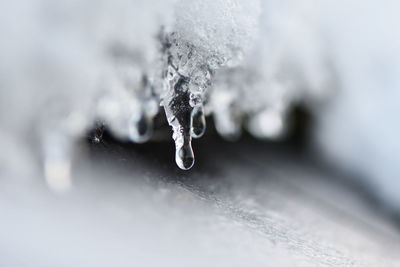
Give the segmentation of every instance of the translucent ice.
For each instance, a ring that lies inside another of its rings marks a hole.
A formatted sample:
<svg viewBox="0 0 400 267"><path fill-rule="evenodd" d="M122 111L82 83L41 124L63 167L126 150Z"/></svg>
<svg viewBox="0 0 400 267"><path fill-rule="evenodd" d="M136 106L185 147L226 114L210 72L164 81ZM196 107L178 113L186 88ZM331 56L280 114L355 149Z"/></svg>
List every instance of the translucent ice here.
<svg viewBox="0 0 400 267"><path fill-rule="evenodd" d="M101 121L118 137L140 143L148 140L151 134L152 128L152 120L158 111L158 102L159 100L149 79L136 58L131 58L130 55L122 54L124 55L114 55L114 62L108 72L105 72L101 86L104 90L99 98L97 105L97 118Z"/></svg>
<svg viewBox="0 0 400 267"><path fill-rule="evenodd" d="M163 70L164 84L164 91L162 95L162 101L168 121L173 129L173 135L176 145L176 162L181 169L188 169L193 166L194 158L191 143L191 137L199 137L204 133L205 123L203 103L211 83L212 76L217 69L224 65L233 65L238 64L251 45L249 43L255 34L259 9L259 1L229 1L225 0L209 1L178 1L175 7L176 20L174 24L162 33L164 72Z"/></svg>

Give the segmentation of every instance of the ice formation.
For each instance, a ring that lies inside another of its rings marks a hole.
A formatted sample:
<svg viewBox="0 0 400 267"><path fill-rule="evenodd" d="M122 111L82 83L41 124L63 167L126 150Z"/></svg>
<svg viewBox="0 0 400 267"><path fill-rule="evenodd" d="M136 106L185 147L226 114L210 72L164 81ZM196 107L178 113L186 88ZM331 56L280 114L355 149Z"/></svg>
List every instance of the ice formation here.
<svg viewBox="0 0 400 267"><path fill-rule="evenodd" d="M44 174L50 186L56 190L66 190L70 184L71 161L74 153L75 144L97 120L104 121L117 136L123 138L127 136L134 141L143 141L148 135L147 124L158 110L158 103L152 97L152 88L148 83L148 78L151 74L150 64L155 60L158 46L153 40L162 24L168 22L168 8L171 2L118 0L113 2L105 1L66 1L34 0L23 3L8 1L2 1L0 31L5 40L0 43L1 63L1 105L4 109L2 113L2 135L14 145L16 151L20 151L19 146L23 146L34 159L38 158L44 167ZM138 21L145 23L144 29ZM17 17L19 23L14 23ZM5 156L5 162L10 160Z"/></svg>
<svg viewBox="0 0 400 267"><path fill-rule="evenodd" d="M156 37L162 25L167 24L173 10L168 6L173 4L173 1L140 1L120 0L116 2L104 1L104 7L100 19L99 34L104 45L105 61L100 84L101 92L96 106L97 119L105 124L118 138L125 139L140 143L147 141L151 135L152 127L152 120L158 111L160 93L152 82L157 72L156 63L158 56L159 45L156 41Z"/></svg>
<svg viewBox="0 0 400 267"><path fill-rule="evenodd" d="M164 70L163 68L164 90L162 96L162 103L169 123L173 129L173 136L176 146L176 163L182 169L186 170L192 167L194 163L194 157L190 139L201 137L205 130L205 123L203 103L207 92L211 85L211 79L217 69L224 65L234 64L239 61L242 54L246 52L249 40L253 38L256 25L257 11L259 7L258 1L219 1L179 1L177 6L186 12L177 12L176 21L171 27L172 32L162 34ZM196 20L191 19L196 16Z"/></svg>
<svg viewBox="0 0 400 267"><path fill-rule="evenodd" d="M400 186L395 178L399 173L395 156L400 154L395 135L397 129L390 125L397 121L398 106L392 100L399 94L393 89L398 87L398 39L392 26L399 20L394 12L399 6L393 1L382 3L356 0L349 3L325 3L314 0L264 0L118 0L114 1L74 0L35 0L15 1L8 0L0 2L0 70L1 166L7 172L37 172L41 164L50 187L61 190L68 188L72 161L77 142L95 125L105 127L118 138L140 143L151 139L153 117L164 113L172 129L176 147L176 163L182 169L193 167L194 155L190 139L202 137L205 129L205 116L213 116L217 131L228 140L236 140L243 129L260 138L276 139L282 137L287 130L286 118L293 104L300 102L307 105L317 119L316 135L325 152L340 163L359 170L374 181L389 198L394 198ZM364 155L363 149L381 155L373 165ZM356 13L358 18L357 24L353 18ZM380 87L387 91L381 94ZM27 166L23 171L19 165Z"/></svg>

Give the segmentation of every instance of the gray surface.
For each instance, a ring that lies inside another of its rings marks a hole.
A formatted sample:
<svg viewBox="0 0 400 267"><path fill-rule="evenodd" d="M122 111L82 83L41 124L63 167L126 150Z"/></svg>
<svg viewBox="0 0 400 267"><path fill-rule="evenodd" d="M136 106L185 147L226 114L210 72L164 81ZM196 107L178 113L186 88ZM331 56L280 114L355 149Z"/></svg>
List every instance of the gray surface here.
<svg viewBox="0 0 400 267"><path fill-rule="evenodd" d="M140 146L116 144L111 142L89 147L85 156L75 162L74 185L71 191L60 196L48 191L40 177L31 177L25 180L2 177L0 189L0 209L2 216L0 223L0 266L322 266L400 266L400 234L390 220L359 191L363 189L344 182L342 178L320 167L304 156L281 145L268 145L249 140L233 144L212 139L194 143L197 165L189 172L179 171L173 162L173 143L159 143Z"/></svg>

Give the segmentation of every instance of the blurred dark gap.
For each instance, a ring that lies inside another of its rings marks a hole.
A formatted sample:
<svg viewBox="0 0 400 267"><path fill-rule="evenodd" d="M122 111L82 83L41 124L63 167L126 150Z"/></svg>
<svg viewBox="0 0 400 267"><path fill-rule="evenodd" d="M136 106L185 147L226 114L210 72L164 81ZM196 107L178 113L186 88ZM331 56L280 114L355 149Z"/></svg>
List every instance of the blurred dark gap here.
<svg viewBox="0 0 400 267"><path fill-rule="evenodd" d="M144 172L156 173L155 177L166 182L178 182L191 186L196 182L193 177L212 177L212 179L219 179L220 174L223 174L227 164L220 164L227 161L231 164L239 165L245 168L255 168L251 157L258 157L259 162L266 162L265 166L261 166L260 172L268 172L268 164L276 164L284 166L286 161L315 170L325 175L318 175L319 179L328 186L333 184L346 189L359 196L366 205L380 216L388 218L400 232L400 214L381 200L370 185L364 183L356 174L337 167L327 160L314 150L309 139L313 123L311 114L301 106L296 106L290 115L291 131L284 139L277 141L257 140L245 131L237 142L230 142L223 139L217 134L212 118L207 117L207 129L205 135L199 139L194 139L192 144L195 155L195 165L190 171L182 171L175 164L175 150L171 129L167 124L163 116L156 116L154 138L143 144L137 144L130 142L122 142L116 139L101 125L89 133L89 150L91 157L104 167L115 165L123 171L128 171L139 163ZM97 135L101 132L101 140L93 143L93 136ZM267 175L263 175L261 179L272 179ZM300 177L287 177L291 179L303 179Z"/></svg>

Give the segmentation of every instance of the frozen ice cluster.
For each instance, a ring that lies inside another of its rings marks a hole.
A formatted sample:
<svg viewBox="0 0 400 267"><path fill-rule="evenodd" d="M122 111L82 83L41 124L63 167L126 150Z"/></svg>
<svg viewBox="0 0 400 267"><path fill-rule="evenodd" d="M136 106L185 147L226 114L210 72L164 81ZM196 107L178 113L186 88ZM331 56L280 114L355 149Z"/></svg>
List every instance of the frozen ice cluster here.
<svg viewBox="0 0 400 267"><path fill-rule="evenodd" d="M219 0L213 1L153 1L131 0L103 1L66 1L34 0L23 2L3 1L1 10L1 31L4 41L1 45L1 96L3 140L10 140L7 145L22 146L24 150L14 149L18 151L30 150L43 163L46 177L69 176L71 159L76 142L94 125L106 126L116 137L137 142L146 142L151 136L153 119L162 105L173 133L176 144L176 162L181 169L188 169L195 163L190 141L192 137L199 137L204 133L205 124L203 103L215 72L220 67L238 62L249 48L255 35L260 5L258 1Z"/></svg>
<svg viewBox="0 0 400 267"><path fill-rule="evenodd" d="M0 118L0 167L8 173L42 169L50 186L56 189L68 187L72 160L79 141L88 130L99 125L106 128L118 138L140 143L151 139L153 119L157 114L165 115L172 129L176 147L176 163L182 169L189 169L195 164L191 140L202 136L205 130L205 116L213 116L217 131L226 139L237 140L243 128L258 138L280 139L288 129L287 117L293 104L298 103L308 106L316 118L315 138L325 153L342 165L357 169L374 181L385 194L396 195L400 185L397 177L400 173L396 159L400 154L397 138L399 106L395 102L399 95L399 36L394 28L399 19L395 12L399 6L395 0L377 4L373 1L327 2L312 0L113 0L28 0L16 1L6 0L0 2ZM372 161L365 153L378 155Z"/></svg>

